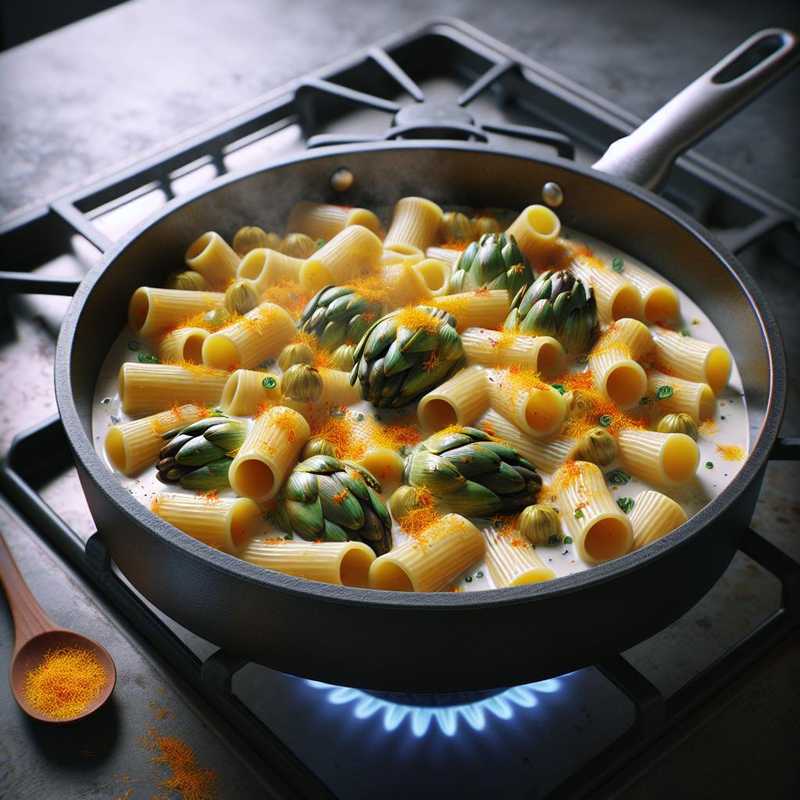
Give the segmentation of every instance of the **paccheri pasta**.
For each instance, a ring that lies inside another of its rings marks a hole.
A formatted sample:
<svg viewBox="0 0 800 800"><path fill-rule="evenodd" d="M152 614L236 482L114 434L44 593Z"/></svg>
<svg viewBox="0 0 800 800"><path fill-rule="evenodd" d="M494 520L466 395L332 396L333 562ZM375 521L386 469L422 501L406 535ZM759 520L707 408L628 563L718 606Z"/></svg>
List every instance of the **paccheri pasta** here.
<svg viewBox="0 0 800 800"><path fill-rule="evenodd" d="M556 579L648 546L682 524L730 482L740 462L719 456L736 446L743 459L750 444L739 372L720 335L693 301L640 262L583 234L563 230L556 214L541 205L505 211L450 210L424 197L403 197L389 210L301 202L292 207L284 234L248 225L237 231L199 231L170 275L189 269L203 278L138 288L130 299L129 324L112 348L98 380L94 427L98 447L134 497L185 534L258 567L309 580L395 591L465 591L522 586Z"/></svg>

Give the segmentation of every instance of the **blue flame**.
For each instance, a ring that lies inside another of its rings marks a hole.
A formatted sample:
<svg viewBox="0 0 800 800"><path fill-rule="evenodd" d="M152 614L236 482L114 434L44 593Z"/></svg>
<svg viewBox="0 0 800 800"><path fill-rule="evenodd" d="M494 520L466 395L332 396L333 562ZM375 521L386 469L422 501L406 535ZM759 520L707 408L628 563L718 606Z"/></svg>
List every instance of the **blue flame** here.
<svg viewBox="0 0 800 800"><path fill-rule="evenodd" d="M434 723L444 735L450 737L455 736L462 722L477 732L483 731L492 718L510 720L514 715L516 709L531 709L539 704L538 694L553 694L563 686L559 679L550 679L491 692L474 693L476 698L470 702L458 702L470 696L466 693L431 697L429 701L420 701L420 695L396 695L389 699L379 694L310 680L305 681L309 686L326 692L328 703L341 706L352 705L354 717L363 720L382 715L383 726L387 732L395 731L406 722L414 736L422 738Z"/></svg>

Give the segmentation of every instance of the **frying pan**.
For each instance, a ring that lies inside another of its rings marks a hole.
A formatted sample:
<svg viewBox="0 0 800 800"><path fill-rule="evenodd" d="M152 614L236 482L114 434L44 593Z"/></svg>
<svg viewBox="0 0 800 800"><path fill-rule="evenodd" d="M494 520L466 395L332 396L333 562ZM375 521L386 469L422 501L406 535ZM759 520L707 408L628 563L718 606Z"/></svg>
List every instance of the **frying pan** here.
<svg viewBox="0 0 800 800"><path fill-rule="evenodd" d="M82 283L63 322L56 357L56 397L90 509L117 566L144 596L177 622L235 655L290 673L361 688L422 691L484 689L537 680L583 667L627 648L668 625L698 601L726 569L752 515L768 455L775 440L784 409L785 362L778 330L758 288L737 261L704 229L653 191L678 154L758 93L796 61L798 40L789 31L767 30L753 36L623 140L616 141L592 169L558 158L529 158L485 144L414 140L331 147L216 181L211 187L174 201L119 243ZM96 453L90 424L96 378L109 347L125 323L128 298L139 285L156 285L183 259L184 247L202 231L217 230L228 239L239 226L253 222L280 229L292 205L300 199L372 207L390 205L406 194L422 195L445 205L520 208L537 201L546 182L558 183L564 198L558 212L564 223L622 248L655 268L701 305L728 342L742 373L752 436L751 453L730 485L686 524L653 545L587 571L539 585L471 593L408 593L362 590L313 582L258 568L187 537L149 511L124 489ZM351 188L338 195L331 186L331 174L344 166L356 177Z"/></svg>

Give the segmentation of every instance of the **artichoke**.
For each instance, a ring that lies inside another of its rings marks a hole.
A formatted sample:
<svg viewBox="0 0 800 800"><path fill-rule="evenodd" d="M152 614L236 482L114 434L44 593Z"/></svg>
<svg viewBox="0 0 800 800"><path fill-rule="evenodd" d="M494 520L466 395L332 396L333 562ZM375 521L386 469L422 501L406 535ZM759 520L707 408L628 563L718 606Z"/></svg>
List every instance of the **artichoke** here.
<svg viewBox="0 0 800 800"><path fill-rule="evenodd" d="M389 313L371 326L358 344L354 356L354 366L350 375L351 384L360 379L364 397L376 406L397 408L409 404L447 379L463 362L463 348L454 317L441 309L420 306L414 309L402 309Z"/></svg>
<svg viewBox="0 0 800 800"><path fill-rule="evenodd" d="M490 289L507 289L511 298L523 287L533 283L534 277L528 261L519 249L513 236L508 237L503 233L488 233L473 242L464 250L455 266L448 285L448 293L458 293L486 287Z"/></svg>
<svg viewBox="0 0 800 800"><path fill-rule="evenodd" d="M590 348L597 329L597 310L593 290L567 271L554 271L548 270L540 275L532 285L520 290L513 299L510 311L504 325L507 330L515 330L522 334L551 336L559 340L567 352L574 354L586 353Z"/></svg>
<svg viewBox="0 0 800 800"><path fill-rule="evenodd" d="M434 434L417 446L407 459L404 474L404 482L417 488L426 488L450 511L468 516L487 517L501 512L506 513L515 512L535 502L543 481L534 466L507 445L492 439L483 431L470 427L459 427Z"/></svg>
<svg viewBox="0 0 800 800"><path fill-rule="evenodd" d="M233 452L241 446L248 428L245 423L222 416L212 416L197 421L186 426L173 429L162 435L168 442L160 451L157 466L157 478L164 483L179 483L183 488L204 491L229 487L228 469L233 457Z"/></svg>
<svg viewBox="0 0 800 800"><path fill-rule="evenodd" d="M369 302L351 287L330 285L323 288L309 301L300 319L299 326L301 330L313 334L323 349L333 351L344 344L357 342L361 338L372 323L383 312L380 304Z"/></svg>
<svg viewBox="0 0 800 800"><path fill-rule="evenodd" d="M558 511L552 506L540 504L534 504L525 508L520 515L519 522L519 530L534 546L552 544L561 540L561 525Z"/></svg>
<svg viewBox="0 0 800 800"><path fill-rule="evenodd" d="M273 520L284 531L294 533L307 540L339 541L362 540L380 556L392 548L391 520L388 510L378 494L382 490L379 482L364 468L351 462L340 460L330 455L318 454L305 459L296 466L287 480L279 496L277 508L273 513Z"/></svg>

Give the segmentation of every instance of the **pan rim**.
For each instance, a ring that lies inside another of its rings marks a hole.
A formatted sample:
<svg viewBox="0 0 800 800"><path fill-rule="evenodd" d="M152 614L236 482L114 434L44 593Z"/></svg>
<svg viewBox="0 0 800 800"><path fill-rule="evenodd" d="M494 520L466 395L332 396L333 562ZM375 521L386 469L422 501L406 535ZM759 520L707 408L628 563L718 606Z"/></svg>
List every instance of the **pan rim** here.
<svg viewBox="0 0 800 800"><path fill-rule="evenodd" d="M132 228L103 257L81 282L64 318L58 340L55 363L55 388L57 405L70 445L83 470L122 514L182 553L234 578L294 596L350 606L410 610L416 608L441 611L513 606L571 594L614 580L681 547L721 515L750 486L765 465L778 434L785 407L786 362L778 325L756 283L734 256L701 225L663 197L630 182L559 157L529 157L504 148L473 142L446 142L420 139L332 146L308 151L247 170L228 174L173 200ZM461 593L413 593L346 587L303 579L256 567L234 556L216 550L172 527L131 496L104 463L83 427L74 398L71 373L73 341L85 307L97 282L122 252L145 231L179 209L216 190L259 173L325 158L395 150L418 150L456 151L510 158L556 167L611 186L650 206L689 233L701 246L705 247L737 283L757 321L768 355L770 376L764 416L746 461L728 486L682 526L646 548L580 572L535 585Z"/></svg>

